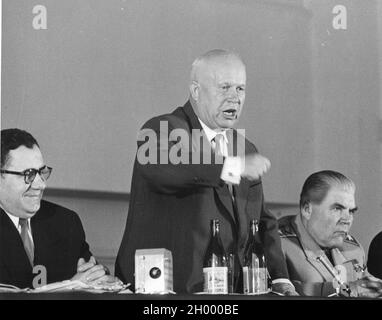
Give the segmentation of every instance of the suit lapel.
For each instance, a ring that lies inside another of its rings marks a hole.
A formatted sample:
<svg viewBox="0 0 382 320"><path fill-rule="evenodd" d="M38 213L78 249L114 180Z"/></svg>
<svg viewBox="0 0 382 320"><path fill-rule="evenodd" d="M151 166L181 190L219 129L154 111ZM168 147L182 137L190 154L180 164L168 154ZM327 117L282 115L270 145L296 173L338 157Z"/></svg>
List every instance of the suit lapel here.
<svg viewBox="0 0 382 320"><path fill-rule="evenodd" d="M235 194L235 201L237 209L238 215L238 222L240 239L244 239L247 237L247 233L249 224L248 215L243 213L247 212L246 211L247 200L249 187L248 186L248 182L246 179L239 184L240 185L234 186Z"/></svg>
<svg viewBox="0 0 382 320"><path fill-rule="evenodd" d="M323 250L315 250L305 249L305 250L308 260L311 264L321 275L325 280L325 282L332 281L333 277L325 265L325 264L331 267L331 268L335 268L334 267L325 254ZM318 260L319 256L321 260ZM324 260L324 262L321 261Z"/></svg>
<svg viewBox="0 0 382 320"><path fill-rule="evenodd" d="M52 256L55 256L57 248L60 248L60 238L58 237L56 232L52 231L54 228L49 218L50 217L45 214L44 203L42 200L40 209L31 220L31 223L35 248L35 263L40 264L44 264L52 259Z"/></svg>
<svg viewBox="0 0 382 320"><path fill-rule="evenodd" d="M221 186L214 188L217 196L220 201L223 205L227 214L232 222L235 223L235 218L233 209L232 198L226 184L222 182ZM202 131L204 139L201 149L206 145L210 148L209 152L211 152L211 158L214 159L215 155L210 143L204 134L202 127L191 105L190 101L187 101L183 108L188 118L189 124L191 129L197 129Z"/></svg>
<svg viewBox="0 0 382 320"><path fill-rule="evenodd" d="M46 252L42 249L45 248L47 244L51 243L52 240L46 239L44 239L46 232L42 232L41 222L40 219L40 215L37 213L31 220L31 225L35 247L35 263L39 264L40 262L45 261L44 259L45 253Z"/></svg>
<svg viewBox="0 0 382 320"><path fill-rule="evenodd" d="M32 268L29 261L26 253L19 233L12 222L3 210L1 208L0 213L0 242L1 252L3 263L5 267L8 271L14 281L21 281L27 277L32 274Z"/></svg>
<svg viewBox="0 0 382 320"><path fill-rule="evenodd" d="M223 185L217 188L215 188L216 193L220 201L224 206L231 221L235 224L236 224L236 220L235 218L233 206L232 197L228 188L226 184Z"/></svg>
<svg viewBox="0 0 382 320"><path fill-rule="evenodd" d="M335 265L341 265L347 262L348 260L341 252L338 248L334 248L332 249L331 250L331 254Z"/></svg>
<svg viewBox="0 0 382 320"><path fill-rule="evenodd" d="M183 109L187 116L189 124L191 129L197 129L202 130L202 127L194 111L190 102L191 101L187 101L187 102L183 107Z"/></svg>
<svg viewBox="0 0 382 320"><path fill-rule="evenodd" d="M356 257L350 257L352 256L347 257L337 248L332 248L331 252L333 259L335 265L338 266L340 265L341 267L336 269L340 272L341 275L344 271L345 272L343 277L341 278L345 281L354 281L362 277L363 275L363 269L358 260Z"/></svg>
<svg viewBox="0 0 382 320"><path fill-rule="evenodd" d="M318 260L318 257L321 257L325 262L327 264L333 268L332 264L327 257L325 253L307 232L302 222L300 214L296 216L294 227L295 231L299 234L299 240L304 252L308 262L319 272L326 282L332 281L333 277L332 275L325 266L324 263Z"/></svg>
<svg viewBox="0 0 382 320"><path fill-rule="evenodd" d="M245 213L247 203L248 199L249 185L249 181L245 179L241 179L240 185L235 185L233 186L235 197L235 202L237 210L238 215L237 219L237 223L239 228L239 234L241 238L246 236L249 223L247 219L247 215L242 213ZM229 148L229 155L236 156L244 156L246 148L245 147L245 138L239 133L235 130L228 130L227 135Z"/></svg>

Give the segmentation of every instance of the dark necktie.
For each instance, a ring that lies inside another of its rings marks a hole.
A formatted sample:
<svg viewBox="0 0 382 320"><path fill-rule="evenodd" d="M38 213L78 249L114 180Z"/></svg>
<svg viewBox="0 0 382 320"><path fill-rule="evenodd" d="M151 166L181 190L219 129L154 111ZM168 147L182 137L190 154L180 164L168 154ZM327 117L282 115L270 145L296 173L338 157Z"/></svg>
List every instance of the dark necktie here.
<svg viewBox="0 0 382 320"><path fill-rule="evenodd" d="M215 143L215 151L218 155L226 157L229 156L225 153L227 153L227 148L224 135L220 133L218 133L215 137L214 139ZM233 188L231 183L227 183L227 185L231 195L233 201L235 201L234 197Z"/></svg>
<svg viewBox="0 0 382 320"><path fill-rule="evenodd" d="M23 219L19 218L19 224L21 228L21 230L20 234L24 247L25 250L32 267L34 264L34 245L30 235L29 234L29 226L28 221L27 219Z"/></svg>
<svg viewBox="0 0 382 320"><path fill-rule="evenodd" d="M232 274L233 276L233 292L242 292L242 276L240 272L241 269L239 257L234 255L236 254L231 254L233 261L230 262L233 268ZM214 137L215 145L215 151L218 155L226 157L229 156L229 147L225 140L224 134L219 133ZM239 228L239 219L237 206L235 197L236 197L235 193L236 189L233 187L232 183L226 182L227 187L230 193L232 201L232 206L236 224ZM239 234L239 229L238 231Z"/></svg>
<svg viewBox="0 0 382 320"><path fill-rule="evenodd" d="M323 249L325 253L326 256L333 266L335 265L334 262L331 252L331 249Z"/></svg>

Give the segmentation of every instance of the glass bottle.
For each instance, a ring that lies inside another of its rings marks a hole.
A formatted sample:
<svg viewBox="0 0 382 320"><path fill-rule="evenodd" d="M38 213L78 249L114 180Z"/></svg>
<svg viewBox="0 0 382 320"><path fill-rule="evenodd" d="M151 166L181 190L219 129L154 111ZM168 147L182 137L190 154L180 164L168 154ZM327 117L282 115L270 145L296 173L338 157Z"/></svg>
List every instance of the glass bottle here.
<svg viewBox="0 0 382 320"><path fill-rule="evenodd" d="M268 292L268 274L263 248L259 238L258 229L258 220L250 220L250 230L248 239L245 248L244 254L243 277L243 282L244 294L260 294Z"/></svg>
<svg viewBox="0 0 382 320"><path fill-rule="evenodd" d="M203 264L204 286L203 292L213 294L228 294L228 263L227 256L221 241L220 235L220 231L219 220L215 219L216 220L211 220L211 235L210 239L204 258Z"/></svg>

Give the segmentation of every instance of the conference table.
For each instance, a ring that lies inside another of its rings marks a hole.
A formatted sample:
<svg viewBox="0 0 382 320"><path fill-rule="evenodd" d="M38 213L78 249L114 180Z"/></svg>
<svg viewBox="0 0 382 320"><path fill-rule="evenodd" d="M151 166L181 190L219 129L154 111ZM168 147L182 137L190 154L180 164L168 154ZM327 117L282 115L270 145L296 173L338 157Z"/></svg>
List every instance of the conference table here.
<svg viewBox="0 0 382 320"><path fill-rule="evenodd" d="M128 294L110 293L106 292L102 293L93 293L77 291L72 292L44 293L0 293L0 300L121 300L144 301L186 301L190 300L206 301L207 303L210 301L220 301L224 302L231 301L276 300L359 300L380 300L378 299L357 298L341 297L322 297L292 296L282 296L271 293L258 295L230 294L224 295L204 294L206 295L192 294Z"/></svg>

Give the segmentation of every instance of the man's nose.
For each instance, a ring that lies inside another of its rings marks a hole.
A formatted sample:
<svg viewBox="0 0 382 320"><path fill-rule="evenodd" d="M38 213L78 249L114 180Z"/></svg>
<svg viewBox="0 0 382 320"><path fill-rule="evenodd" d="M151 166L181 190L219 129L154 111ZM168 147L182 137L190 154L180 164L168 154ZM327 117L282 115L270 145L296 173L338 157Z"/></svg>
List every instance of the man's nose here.
<svg viewBox="0 0 382 320"><path fill-rule="evenodd" d="M31 185L33 189L40 189L42 190L46 188L46 182L41 176L39 173L37 173L35 178Z"/></svg>
<svg viewBox="0 0 382 320"><path fill-rule="evenodd" d="M236 102L240 101L239 96L239 89L235 88L236 87L231 87L228 92L229 98Z"/></svg>
<svg viewBox="0 0 382 320"><path fill-rule="evenodd" d="M341 216L341 221L344 223L351 223L353 219L353 214L349 211L351 210L343 210Z"/></svg>

